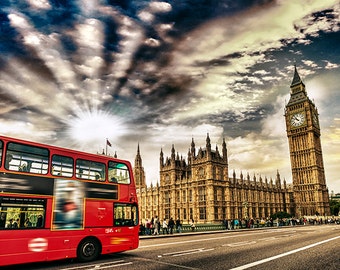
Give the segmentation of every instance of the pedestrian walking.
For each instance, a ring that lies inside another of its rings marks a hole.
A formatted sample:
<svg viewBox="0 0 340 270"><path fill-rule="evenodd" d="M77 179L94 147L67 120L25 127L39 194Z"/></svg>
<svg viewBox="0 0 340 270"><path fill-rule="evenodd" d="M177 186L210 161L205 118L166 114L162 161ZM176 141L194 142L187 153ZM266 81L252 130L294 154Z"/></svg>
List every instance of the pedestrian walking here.
<svg viewBox="0 0 340 270"><path fill-rule="evenodd" d="M159 231L160 223L158 217L159 216L155 216L154 221L154 230L153 235L159 235Z"/></svg>
<svg viewBox="0 0 340 270"><path fill-rule="evenodd" d="M195 231L195 224L194 219L191 219L190 226L192 231Z"/></svg>
<svg viewBox="0 0 340 270"><path fill-rule="evenodd" d="M164 234L166 234L164 233L169 234L168 228L168 224L165 218L163 219L162 228L162 233Z"/></svg>
<svg viewBox="0 0 340 270"><path fill-rule="evenodd" d="M169 230L171 235L172 233L173 235L173 231L175 224L175 223L172 217L171 217L168 224Z"/></svg>
<svg viewBox="0 0 340 270"><path fill-rule="evenodd" d="M179 217L176 221L176 227L177 233L181 233L182 225L180 220Z"/></svg>

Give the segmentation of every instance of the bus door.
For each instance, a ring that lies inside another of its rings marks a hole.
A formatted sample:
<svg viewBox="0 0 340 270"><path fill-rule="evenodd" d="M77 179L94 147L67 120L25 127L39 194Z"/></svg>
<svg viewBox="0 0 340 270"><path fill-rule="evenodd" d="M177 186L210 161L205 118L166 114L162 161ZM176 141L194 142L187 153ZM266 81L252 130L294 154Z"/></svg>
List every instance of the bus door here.
<svg viewBox="0 0 340 270"><path fill-rule="evenodd" d="M136 244L138 246L139 237L138 232L139 234L138 219L138 205L131 203L114 203L114 221L115 233L111 239L111 244L123 246L128 249L136 248Z"/></svg>

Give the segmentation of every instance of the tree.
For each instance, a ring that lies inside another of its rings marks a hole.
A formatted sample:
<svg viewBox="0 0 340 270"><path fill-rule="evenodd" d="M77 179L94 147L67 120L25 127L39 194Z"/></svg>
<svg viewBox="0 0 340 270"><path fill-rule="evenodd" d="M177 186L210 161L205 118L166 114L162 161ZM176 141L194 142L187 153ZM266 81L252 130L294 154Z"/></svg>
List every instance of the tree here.
<svg viewBox="0 0 340 270"><path fill-rule="evenodd" d="M331 199L329 203L330 203L330 207L331 215L338 216L339 214L340 205L340 201L339 200Z"/></svg>

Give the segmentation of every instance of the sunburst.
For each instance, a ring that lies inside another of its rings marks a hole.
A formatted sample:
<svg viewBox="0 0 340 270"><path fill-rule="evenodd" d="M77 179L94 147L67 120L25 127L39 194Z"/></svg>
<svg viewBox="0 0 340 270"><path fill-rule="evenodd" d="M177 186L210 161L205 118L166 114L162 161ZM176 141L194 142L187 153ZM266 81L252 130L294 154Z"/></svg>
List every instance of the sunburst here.
<svg viewBox="0 0 340 270"><path fill-rule="evenodd" d="M68 131L67 132L71 140L77 145L82 146L91 144L98 145L103 145L105 138L110 138L108 139L114 143L122 136L127 133L127 128L125 124L123 119L117 116L105 111L99 110L86 110L76 113L78 114L67 123L68 127Z"/></svg>

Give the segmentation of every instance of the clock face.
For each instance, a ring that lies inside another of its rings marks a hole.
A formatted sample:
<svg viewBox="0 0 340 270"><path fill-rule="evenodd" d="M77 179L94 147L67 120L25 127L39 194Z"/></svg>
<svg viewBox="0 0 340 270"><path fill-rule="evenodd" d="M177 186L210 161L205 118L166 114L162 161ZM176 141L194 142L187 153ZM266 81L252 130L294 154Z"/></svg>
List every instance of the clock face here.
<svg viewBox="0 0 340 270"><path fill-rule="evenodd" d="M291 118L291 126L294 127L298 127L302 126L305 122L305 114L302 112L298 112L300 113L293 114Z"/></svg>

